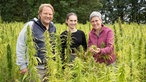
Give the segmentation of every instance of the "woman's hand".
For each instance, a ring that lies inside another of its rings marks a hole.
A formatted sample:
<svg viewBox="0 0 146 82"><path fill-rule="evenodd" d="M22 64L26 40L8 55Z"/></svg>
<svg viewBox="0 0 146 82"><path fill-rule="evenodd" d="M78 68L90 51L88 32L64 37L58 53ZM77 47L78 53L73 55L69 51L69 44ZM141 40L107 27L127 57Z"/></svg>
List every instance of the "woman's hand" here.
<svg viewBox="0 0 146 82"><path fill-rule="evenodd" d="M100 53L100 48L94 47L96 46L91 46L89 49L90 52L94 54Z"/></svg>
<svg viewBox="0 0 146 82"><path fill-rule="evenodd" d="M94 53L97 53L95 54L100 53L100 48L96 48L94 51Z"/></svg>

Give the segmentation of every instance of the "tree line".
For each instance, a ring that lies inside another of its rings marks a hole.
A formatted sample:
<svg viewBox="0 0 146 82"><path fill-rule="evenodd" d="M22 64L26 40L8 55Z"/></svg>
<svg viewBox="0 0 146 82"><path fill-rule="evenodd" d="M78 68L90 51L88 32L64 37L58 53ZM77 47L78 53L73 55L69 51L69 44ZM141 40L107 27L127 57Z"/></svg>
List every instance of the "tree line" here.
<svg viewBox="0 0 146 82"><path fill-rule="evenodd" d="M25 22L33 18L33 17L37 17L38 13L38 7L39 7L41 3L48 3L52 4L55 10L54 20L53 21L57 23L64 23L65 21L66 14L70 12L74 12L78 15L79 21L79 22L85 24L88 20L89 22L89 16L91 12L96 10L97 11L101 12L104 23L113 23L119 19L117 18L120 18L122 22L126 22L131 23L131 22L142 23L146 23L146 0L0 0L0 17L2 21L9 22L13 22L15 21L20 22Z"/></svg>

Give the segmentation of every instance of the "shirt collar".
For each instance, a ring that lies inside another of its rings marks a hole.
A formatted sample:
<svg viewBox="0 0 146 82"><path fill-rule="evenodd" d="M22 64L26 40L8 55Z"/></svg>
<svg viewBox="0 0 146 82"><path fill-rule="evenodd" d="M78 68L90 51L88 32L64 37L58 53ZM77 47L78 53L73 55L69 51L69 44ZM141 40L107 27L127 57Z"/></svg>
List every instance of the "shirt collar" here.
<svg viewBox="0 0 146 82"><path fill-rule="evenodd" d="M102 23L101 27L102 25L101 30L99 34L103 32L104 31L104 27L105 27ZM92 29L91 32L95 34L95 29Z"/></svg>
<svg viewBox="0 0 146 82"><path fill-rule="evenodd" d="M38 22L42 28L46 30L46 28L42 23L39 18L38 21Z"/></svg>
<svg viewBox="0 0 146 82"><path fill-rule="evenodd" d="M46 30L46 28L42 23L39 18L38 21L38 22L42 28ZM50 21L49 25L49 29L48 30L53 27L52 23Z"/></svg>

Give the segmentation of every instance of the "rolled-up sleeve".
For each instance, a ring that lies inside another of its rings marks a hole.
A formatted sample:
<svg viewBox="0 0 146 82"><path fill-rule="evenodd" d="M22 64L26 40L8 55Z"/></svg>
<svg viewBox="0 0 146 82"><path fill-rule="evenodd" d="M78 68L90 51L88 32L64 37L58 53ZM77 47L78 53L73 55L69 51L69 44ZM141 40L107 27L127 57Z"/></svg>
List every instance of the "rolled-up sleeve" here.
<svg viewBox="0 0 146 82"><path fill-rule="evenodd" d="M113 52L114 46L114 35L111 29L107 34L106 43L106 47L102 48L101 49L100 54L109 54Z"/></svg>

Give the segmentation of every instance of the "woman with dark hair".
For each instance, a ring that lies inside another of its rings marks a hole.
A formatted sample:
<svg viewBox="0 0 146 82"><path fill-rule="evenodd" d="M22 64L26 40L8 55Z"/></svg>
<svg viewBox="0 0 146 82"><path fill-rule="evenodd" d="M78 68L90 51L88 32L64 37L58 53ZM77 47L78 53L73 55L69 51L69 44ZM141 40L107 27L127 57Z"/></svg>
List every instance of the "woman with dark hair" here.
<svg viewBox="0 0 146 82"><path fill-rule="evenodd" d="M70 61L73 61L75 58L77 54L76 55L76 50L79 50L79 46L82 46L85 52L87 48L87 46L85 34L83 31L77 29L76 26L78 21L77 16L75 13L68 13L66 19L65 24L66 22L67 27L68 27L66 31L65 29L65 31L61 33L61 38L62 46L61 44L62 48L62 58L64 62L65 50L66 49L68 44L67 45L67 41L68 33L71 33L70 37L71 35L71 42L70 46L71 50L71 53L69 57L70 57Z"/></svg>

